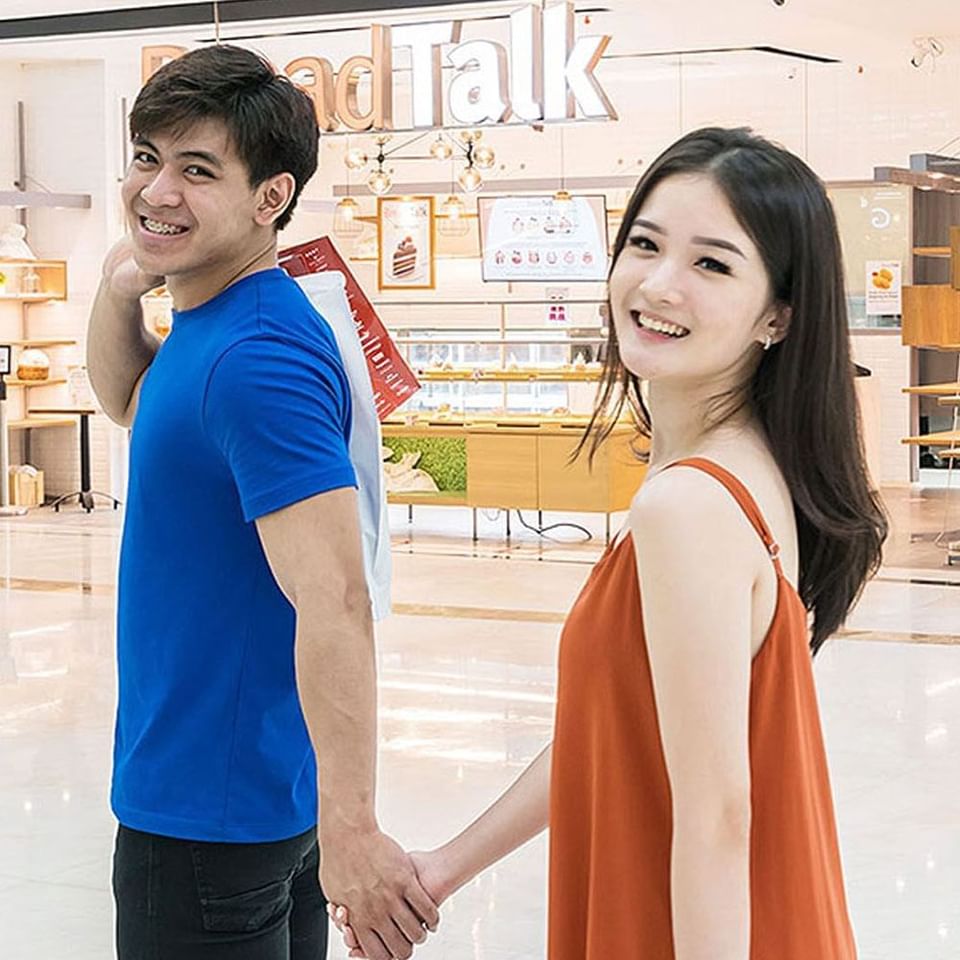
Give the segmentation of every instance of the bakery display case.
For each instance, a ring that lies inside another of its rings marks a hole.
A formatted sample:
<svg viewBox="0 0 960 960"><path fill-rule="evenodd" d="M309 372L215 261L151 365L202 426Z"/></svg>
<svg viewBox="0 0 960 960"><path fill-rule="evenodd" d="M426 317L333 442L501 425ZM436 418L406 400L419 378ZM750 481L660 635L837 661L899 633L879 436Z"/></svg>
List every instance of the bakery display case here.
<svg viewBox="0 0 960 960"><path fill-rule="evenodd" d="M417 395L404 407L404 412L440 416L558 416L590 413L601 372L606 333L602 313L605 301L592 299L558 301L529 299L448 301L417 305L415 318L390 316L390 308L402 305L389 302L376 304L386 318L395 343L423 386ZM455 327L449 323L451 315L464 318ZM447 322L434 322L443 313Z"/></svg>
<svg viewBox="0 0 960 960"><path fill-rule="evenodd" d="M463 300L429 304L377 303L389 320L393 340L422 384L422 389L382 425L389 501L410 506L457 506L478 509L594 512L608 515L627 509L646 469L638 454L636 431L629 422L618 423L590 467L586 454L571 463L571 457L587 425L600 379L607 335L604 299L516 299L490 301ZM390 309L401 306L414 316L390 316ZM447 323L431 321L443 311Z"/></svg>

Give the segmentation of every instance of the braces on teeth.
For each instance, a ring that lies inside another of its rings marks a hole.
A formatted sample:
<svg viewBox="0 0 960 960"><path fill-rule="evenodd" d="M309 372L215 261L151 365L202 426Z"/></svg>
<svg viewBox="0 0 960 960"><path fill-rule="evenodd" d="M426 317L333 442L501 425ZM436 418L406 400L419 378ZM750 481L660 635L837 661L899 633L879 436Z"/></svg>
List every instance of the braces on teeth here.
<svg viewBox="0 0 960 960"><path fill-rule="evenodd" d="M173 235L185 232L185 228L178 227L173 225L164 224L160 222L152 220L144 217L143 221L149 232L169 235Z"/></svg>

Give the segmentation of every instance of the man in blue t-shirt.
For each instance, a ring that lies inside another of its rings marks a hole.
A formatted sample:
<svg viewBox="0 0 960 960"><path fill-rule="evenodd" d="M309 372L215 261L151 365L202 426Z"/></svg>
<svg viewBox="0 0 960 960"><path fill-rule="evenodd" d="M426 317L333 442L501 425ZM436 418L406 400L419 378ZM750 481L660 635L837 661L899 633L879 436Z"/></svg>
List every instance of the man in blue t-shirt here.
<svg viewBox="0 0 960 960"><path fill-rule="evenodd" d="M372 960L408 957L439 919L408 855L379 830L375 809L376 675L370 603L363 568L354 471L348 456L351 395L333 334L294 282L277 268L277 231L288 223L300 192L316 169L318 129L311 99L254 54L228 45L193 51L156 72L140 93L129 118L134 154L121 191L130 235L108 254L88 333L90 379L108 416L132 430L128 502L120 559L118 615L119 694L112 801L119 825L114 862L119 960L319 960L327 953L326 899L346 906L364 952ZM138 298L164 281L175 306L172 334L162 345L144 326Z"/></svg>

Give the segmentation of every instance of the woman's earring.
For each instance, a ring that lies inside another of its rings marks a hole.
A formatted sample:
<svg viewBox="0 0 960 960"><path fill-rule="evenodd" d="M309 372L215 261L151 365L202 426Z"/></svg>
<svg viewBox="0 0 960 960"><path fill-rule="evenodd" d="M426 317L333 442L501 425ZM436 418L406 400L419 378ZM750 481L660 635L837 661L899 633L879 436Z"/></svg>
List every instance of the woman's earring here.
<svg viewBox="0 0 960 960"><path fill-rule="evenodd" d="M763 349L765 352L769 350L773 344L773 334L768 331L764 342Z"/></svg>

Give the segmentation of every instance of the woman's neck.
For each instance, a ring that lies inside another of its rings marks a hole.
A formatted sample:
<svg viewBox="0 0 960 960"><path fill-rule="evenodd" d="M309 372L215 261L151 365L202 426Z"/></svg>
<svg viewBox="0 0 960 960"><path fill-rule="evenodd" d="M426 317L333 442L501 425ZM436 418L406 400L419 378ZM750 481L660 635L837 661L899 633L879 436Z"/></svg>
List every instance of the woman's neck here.
<svg viewBox="0 0 960 960"><path fill-rule="evenodd" d="M725 388L715 383L698 386L688 384L651 382L649 386L648 404L653 430L650 465L655 470L678 460L698 455L732 440L753 435L759 428L749 404L743 405L717 426L717 416L723 417L734 399L725 395Z"/></svg>

